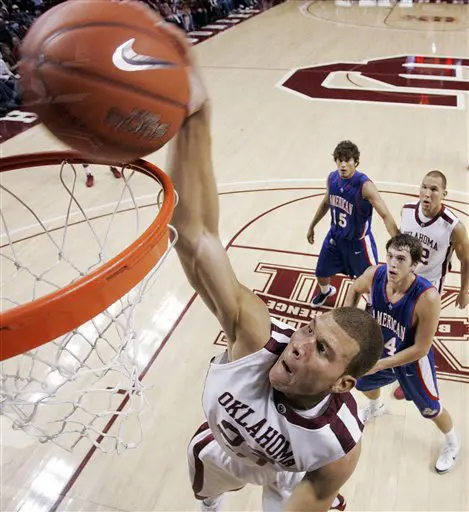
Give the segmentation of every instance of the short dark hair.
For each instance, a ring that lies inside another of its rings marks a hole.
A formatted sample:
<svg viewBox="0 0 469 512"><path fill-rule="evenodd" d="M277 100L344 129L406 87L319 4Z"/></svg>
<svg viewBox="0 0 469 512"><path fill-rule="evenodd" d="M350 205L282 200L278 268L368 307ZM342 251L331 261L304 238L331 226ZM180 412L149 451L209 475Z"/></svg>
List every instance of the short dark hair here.
<svg viewBox="0 0 469 512"><path fill-rule="evenodd" d="M408 249L411 257L412 263L420 262L423 254L423 247L420 241L415 237L409 234L399 233L393 237L387 242L386 247L386 252L390 247L399 250Z"/></svg>
<svg viewBox="0 0 469 512"><path fill-rule="evenodd" d="M443 188L443 190L446 190L447 185L447 181L446 177L443 172L442 172L438 170L433 170L426 173L425 177L429 176L431 177L440 178L442 182Z"/></svg>
<svg viewBox="0 0 469 512"><path fill-rule="evenodd" d="M355 340L359 346L359 350L349 363L345 371L345 373L357 378L361 377L371 369L381 357L383 351L384 343L383 335L380 327L374 318L368 313L361 309L353 307L342 307L332 310L333 317L337 324L351 337Z"/></svg>
<svg viewBox="0 0 469 512"><path fill-rule="evenodd" d="M349 140L344 140L339 143L334 150L333 155L334 161L348 161L353 157L358 167L360 156L360 152L356 144L355 144Z"/></svg>

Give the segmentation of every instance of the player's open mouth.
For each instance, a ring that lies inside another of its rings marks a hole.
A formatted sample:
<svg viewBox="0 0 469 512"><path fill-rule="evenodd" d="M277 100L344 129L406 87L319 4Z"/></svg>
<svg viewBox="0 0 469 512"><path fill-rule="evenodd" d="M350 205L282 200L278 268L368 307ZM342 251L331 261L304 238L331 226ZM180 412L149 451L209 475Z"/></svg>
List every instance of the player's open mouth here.
<svg viewBox="0 0 469 512"><path fill-rule="evenodd" d="M389 275L389 276L394 277L398 276L397 275L397 272L390 270L388 271Z"/></svg>
<svg viewBox="0 0 469 512"><path fill-rule="evenodd" d="M282 361L282 364L285 370L288 374L292 374L292 371L291 370L285 362L286 361Z"/></svg>

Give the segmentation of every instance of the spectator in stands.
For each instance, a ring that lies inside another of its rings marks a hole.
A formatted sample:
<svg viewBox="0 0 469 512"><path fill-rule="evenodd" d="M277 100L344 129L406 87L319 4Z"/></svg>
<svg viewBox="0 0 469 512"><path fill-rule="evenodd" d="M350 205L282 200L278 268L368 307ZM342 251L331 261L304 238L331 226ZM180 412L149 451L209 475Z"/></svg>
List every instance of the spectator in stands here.
<svg viewBox="0 0 469 512"><path fill-rule="evenodd" d="M19 104L18 87L18 78L15 74L18 62L20 42L35 19L49 9L62 2L64 0L0 0L0 114L4 114L13 108L18 108ZM202 28L208 24L228 15L234 10L248 6L253 7L261 2L261 0L143 0L166 20L189 32Z"/></svg>
<svg viewBox="0 0 469 512"><path fill-rule="evenodd" d="M11 110L19 106L18 81L18 77L13 73L11 71L8 65L3 58L1 51L0 52L0 115L3 115L7 113Z"/></svg>
<svg viewBox="0 0 469 512"><path fill-rule="evenodd" d="M13 40L10 31L7 26L4 18L0 17L0 51L2 51L2 54L5 55L12 50L13 46Z"/></svg>

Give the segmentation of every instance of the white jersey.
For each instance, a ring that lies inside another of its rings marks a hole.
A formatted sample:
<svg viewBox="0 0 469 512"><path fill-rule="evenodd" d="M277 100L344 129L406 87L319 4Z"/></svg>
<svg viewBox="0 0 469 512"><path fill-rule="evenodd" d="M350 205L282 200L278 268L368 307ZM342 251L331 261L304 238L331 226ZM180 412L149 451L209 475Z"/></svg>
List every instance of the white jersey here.
<svg viewBox="0 0 469 512"><path fill-rule="evenodd" d="M453 246L451 242L451 238L453 231L459 220L451 210L443 206L436 216L432 218L427 217L422 213L422 209L419 201L404 204L401 213L401 232L409 234L419 239L423 246L423 256L421 261L416 268L416 273L428 279L438 290L441 293L444 278L449 268L453 250Z"/></svg>
<svg viewBox="0 0 469 512"><path fill-rule="evenodd" d="M342 457L352 449L361 438L363 425L358 415L357 404L351 393L331 394L315 407L307 411L299 411L289 406L283 394L272 388L269 379L269 372L287 345L294 330L287 325L272 318L271 339L261 350L230 363L226 352L214 359L209 368L203 395L203 406L210 430L222 449L233 458L249 466L263 466L274 471L302 472L315 470Z"/></svg>

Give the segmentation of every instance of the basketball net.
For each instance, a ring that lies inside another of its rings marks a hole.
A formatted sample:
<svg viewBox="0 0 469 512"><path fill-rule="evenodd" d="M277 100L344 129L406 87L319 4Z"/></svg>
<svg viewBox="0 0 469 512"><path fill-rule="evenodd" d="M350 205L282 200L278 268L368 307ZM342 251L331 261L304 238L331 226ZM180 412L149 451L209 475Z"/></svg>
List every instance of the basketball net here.
<svg viewBox="0 0 469 512"><path fill-rule="evenodd" d="M177 240L176 231L169 225L171 236L165 239L161 258L143 279L130 287L121 297L86 322L50 341L24 353L4 360L1 364L1 390L0 413L11 420L14 429L19 429L43 442L52 442L71 451L78 443L86 442L108 453L136 447L142 438L141 415L148 406L145 396L146 389L141 376L148 359L142 356L139 310L143 307L159 275L158 270ZM0 263L2 268L1 299L2 314L58 291L88 276L124 251L152 226L167 198L160 181L132 165L119 169L123 177L115 180L107 165L90 164L96 179L94 188L85 188L85 171L81 164L59 159L55 165L1 173L1 242ZM41 317L45 329L59 320L53 310ZM67 307L72 311L78 305L71 300ZM166 228L169 218L161 220ZM20 335L12 340L21 343Z"/></svg>

